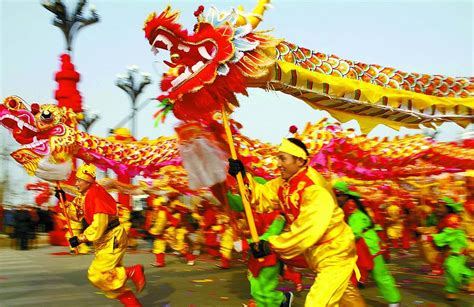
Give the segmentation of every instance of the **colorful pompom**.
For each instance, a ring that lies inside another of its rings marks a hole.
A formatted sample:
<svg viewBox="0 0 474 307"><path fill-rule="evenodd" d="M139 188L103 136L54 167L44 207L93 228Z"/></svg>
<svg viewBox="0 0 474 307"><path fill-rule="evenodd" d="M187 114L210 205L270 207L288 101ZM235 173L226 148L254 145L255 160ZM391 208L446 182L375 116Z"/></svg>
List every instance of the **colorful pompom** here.
<svg viewBox="0 0 474 307"><path fill-rule="evenodd" d="M204 6L202 5L201 4L195 12L194 11L194 16L197 17L204 11Z"/></svg>

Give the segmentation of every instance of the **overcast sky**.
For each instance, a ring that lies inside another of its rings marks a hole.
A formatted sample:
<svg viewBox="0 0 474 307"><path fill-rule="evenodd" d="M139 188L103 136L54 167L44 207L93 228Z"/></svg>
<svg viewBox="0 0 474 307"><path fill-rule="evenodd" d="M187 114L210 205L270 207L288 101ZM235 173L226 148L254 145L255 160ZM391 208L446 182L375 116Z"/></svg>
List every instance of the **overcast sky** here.
<svg viewBox="0 0 474 307"><path fill-rule="evenodd" d="M259 29L273 29L272 35L316 51L334 54L347 59L393 67L404 71L455 76L474 76L473 1L352 1L344 0L316 1L274 0L272 9L267 11ZM153 83L147 87L139 101L159 96L158 86L159 76L165 68L161 61L169 56L161 52L159 57L154 57L142 30L144 20L151 11L161 12L169 2L173 8L181 11L180 21L190 30L195 22L194 11L200 3L207 7L213 5L223 10L242 5L249 11L257 1L163 1L159 0L105 1L89 1L95 5L101 19L99 23L81 29L74 42L73 62L81 76L79 87L84 103L102 117L92 128L90 133L103 136L131 111L129 97L115 85L116 75L126 72L127 66L138 65L142 71L151 73ZM0 96L18 95L30 102L49 103L54 102L54 91L57 86L52 76L59 68L59 56L65 49L63 33L51 24L53 15L41 6L40 1L26 0L1 0L1 75ZM288 127L293 124L303 127L305 123L327 117L327 113L313 110L301 101L283 94L254 89L249 91L249 97L240 97L241 107L232 116L244 125L243 133L251 137L276 143L287 134ZM152 115L156 110L156 103L151 103L139 113L138 136L152 138L161 135L171 135L176 121L172 118L158 128L154 128ZM440 138L444 140L452 140L462 133L462 128L448 124L442 126ZM391 136L417 132L403 129L400 133L384 127L376 127L370 136ZM10 139L2 128L2 141L14 144ZM8 167L16 173L21 173L20 169L12 164ZM70 8L75 6L76 0L65 1ZM345 127L357 127L356 123L348 123ZM24 182L26 178L23 173L18 180Z"/></svg>

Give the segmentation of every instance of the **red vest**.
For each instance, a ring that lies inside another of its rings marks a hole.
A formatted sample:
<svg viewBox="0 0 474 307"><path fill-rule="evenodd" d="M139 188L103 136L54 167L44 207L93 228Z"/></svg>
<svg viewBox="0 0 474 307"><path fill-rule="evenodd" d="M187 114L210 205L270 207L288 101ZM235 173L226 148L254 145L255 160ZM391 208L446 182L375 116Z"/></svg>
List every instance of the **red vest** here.
<svg viewBox="0 0 474 307"><path fill-rule="evenodd" d="M278 192L278 197L280 201L282 210L285 216L286 216L287 226L291 225L298 217L303 196L303 193L306 187L313 185L314 183L307 175L307 168L289 180L289 182L285 182L279 187Z"/></svg>
<svg viewBox="0 0 474 307"><path fill-rule="evenodd" d="M84 204L84 211L85 219L88 224L92 224L94 214L98 213L102 213L114 216L117 216L117 205L115 199L101 186L94 182L86 193Z"/></svg>

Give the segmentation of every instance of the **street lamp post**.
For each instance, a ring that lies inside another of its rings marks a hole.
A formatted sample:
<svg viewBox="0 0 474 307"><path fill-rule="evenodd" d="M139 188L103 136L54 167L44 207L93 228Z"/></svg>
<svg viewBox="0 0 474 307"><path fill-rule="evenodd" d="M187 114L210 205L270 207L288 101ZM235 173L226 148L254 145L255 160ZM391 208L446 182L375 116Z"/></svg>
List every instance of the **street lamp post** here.
<svg viewBox="0 0 474 307"><path fill-rule="evenodd" d="M79 125L80 125L84 128L85 132L89 132L90 127L99 119L100 119L100 115L97 113L93 111L92 112L88 106L85 106L83 112L82 111L83 117L79 123Z"/></svg>
<svg viewBox="0 0 474 307"><path fill-rule="evenodd" d="M83 14L84 7L87 3L87 0L80 0L78 1L75 9L72 14L69 13L66 6L62 2L61 0L55 0L53 3L49 0L45 0L41 5L56 15L53 21L53 25L61 29L65 37L66 41L66 45L68 53L72 53L72 43L75 36L78 31L83 28L87 26L95 23L99 21L99 16L96 12L94 6L90 5L90 10L91 16L86 18Z"/></svg>
<svg viewBox="0 0 474 307"><path fill-rule="evenodd" d="M128 67L126 74L117 75L116 85L123 90L128 94L131 100L132 106L132 117L131 115L132 123L131 132L134 137L137 137L136 124L136 118L137 106L136 104L138 96L142 93L145 87L146 86L151 83L150 74L144 72L140 72L138 66L133 65Z"/></svg>

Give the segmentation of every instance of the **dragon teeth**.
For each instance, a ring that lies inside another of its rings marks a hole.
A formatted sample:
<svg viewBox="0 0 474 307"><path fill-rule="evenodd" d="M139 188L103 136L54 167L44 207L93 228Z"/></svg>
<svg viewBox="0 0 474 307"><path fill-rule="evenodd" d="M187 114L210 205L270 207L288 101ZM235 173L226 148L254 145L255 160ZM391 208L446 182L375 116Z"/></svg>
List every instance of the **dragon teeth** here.
<svg viewBox="0 0 474 307"><path fill-rule="evenodd" d="M194 72L196 72L200 70L205 64L201 61L198 62L192 66L191 70Z"/></svg>
<svg viewBox="0 0 474 307"><path fill-rule="evenodd" d="M187 52L190 50L190 47L187 46L182 44L179 44L177 48L180 50L184 50L182 51Z"/></svg>
<svg viewBox="0 0 474 307"><path fill-rule="evenodd" d="M198 49L199 54L204 58L208 60L212 60L213 58L213 56L209 54L207 50L204 46L200 46Z"/></svg>
<svg viewBox="0 0 474 307"><path fill-rule="evenodd" d="M173 44L168 38L163 35L159 34L155 39L152 45L154 46L155 43L159 41L160 42L164 43L169 51Z"/></svg>

